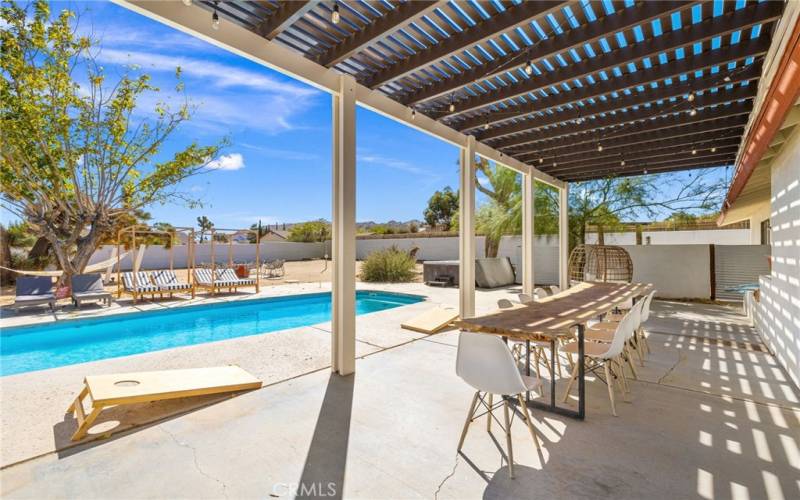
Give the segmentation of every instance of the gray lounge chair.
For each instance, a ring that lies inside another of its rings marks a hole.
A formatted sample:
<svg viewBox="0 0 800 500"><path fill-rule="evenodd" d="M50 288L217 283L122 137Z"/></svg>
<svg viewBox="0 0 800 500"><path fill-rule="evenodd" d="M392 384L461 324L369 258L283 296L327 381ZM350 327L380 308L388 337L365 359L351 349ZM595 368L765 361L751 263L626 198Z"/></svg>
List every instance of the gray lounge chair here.
<svg viewBox="0 0 800 500"><path fill-rule="evenodd" d="M103 301L107 306L111 306L112 294L103 288L102 274L85 274L72 276L71 287L71 295L73 303L77 308L81 307L83 301Z"/></svg>
<svg viewBox="0 0 800 500"><path fill-rule="evenodd" d="M57 298L53 292L53 283L51 277L23 277L18 278L16 282L16 291L15 302L9 307L16 308L43 305L48 305L53 312Z"/></svg>

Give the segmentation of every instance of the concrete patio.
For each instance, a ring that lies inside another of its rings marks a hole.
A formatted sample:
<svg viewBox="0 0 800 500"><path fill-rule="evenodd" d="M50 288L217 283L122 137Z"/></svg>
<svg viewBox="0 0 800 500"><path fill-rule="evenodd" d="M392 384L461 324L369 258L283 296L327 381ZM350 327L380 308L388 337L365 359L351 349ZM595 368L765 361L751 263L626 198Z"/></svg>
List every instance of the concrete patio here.
<svg viewBox="0 0 800 500"><path fill-rule="evenodd" d="M130 498L257 498L274 497L429 498L797 498L800 492L800 394L735 308L663 301L655 303L648 329L652 354L632 387L630 402L618 404L619 418L610 415L605 387L597 379L588 383L587 419L584 423L535 410L536 426L543 439L542 453L537 453L522 421L513 426L516 479L510 480L500 450L501 434L488 435L481 421L471 427L462 455L455 454L457 441L471 395L470 388L454 374L457 332L420 338L359 357L355 376L339 377L324 369L86 445L52 453L1 470L3 498L101 498L113 495Z"/></svg>

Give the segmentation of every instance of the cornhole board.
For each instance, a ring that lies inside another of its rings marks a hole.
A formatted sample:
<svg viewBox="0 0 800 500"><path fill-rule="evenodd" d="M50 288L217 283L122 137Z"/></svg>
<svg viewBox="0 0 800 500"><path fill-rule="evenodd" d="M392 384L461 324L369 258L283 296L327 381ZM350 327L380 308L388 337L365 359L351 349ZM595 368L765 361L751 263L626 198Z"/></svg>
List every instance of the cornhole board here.
<svg viewBox="0 0 800 500"><path fill-rule="evenodd" d="M401 324L402 328L423 333L430 334L436 333L447 327L453 322L458 319L458 310L451 308L437 307L422 314L406 322Z"/></svg>
<svg viewBox="0 0 800 500"><path fill-rule="evenodd" d="M185 369L90 376L85 377L83 389L67 410L68 414L73 412L78 422L78 428L72 437L72 441L77 441L83 438L103 409L110 406L139 403L257 389L262 386L262 382L238 366ZM87 396L91 401L91 411L87 416L83 404Z"/></svg>

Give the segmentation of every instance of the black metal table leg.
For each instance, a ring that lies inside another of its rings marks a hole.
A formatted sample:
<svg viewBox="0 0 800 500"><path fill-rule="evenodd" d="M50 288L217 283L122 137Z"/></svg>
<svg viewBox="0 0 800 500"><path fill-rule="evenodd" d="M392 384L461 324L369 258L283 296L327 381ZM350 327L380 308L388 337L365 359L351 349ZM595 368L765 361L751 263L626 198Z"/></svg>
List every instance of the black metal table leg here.
<svg viewBox="0 0 800 500"><path fill-rule="evenodd" d="M525 344L526 348L526 376L531 376L530 360L531 356L530 347L530 340L526 340ZM530 391L526 391L526 402L530 402Z"/></svg>
<svg viewBox="0 0 800 500"><path fill-rule="evenodd" d="M578 333L578 357L579 369L578 390L579 394L578 409L578 419L585 419L585 374L584 331L585 329L583 324L577 325Z"/></svg>
<svg viewBox="0 0 800 500"><path fill-rule="evenodd" d="M555 366L555 338L552 338L550 342L551 355L550 366L551 389L550 390L550 402L551 408L556 408L556 389Z"/></svg>

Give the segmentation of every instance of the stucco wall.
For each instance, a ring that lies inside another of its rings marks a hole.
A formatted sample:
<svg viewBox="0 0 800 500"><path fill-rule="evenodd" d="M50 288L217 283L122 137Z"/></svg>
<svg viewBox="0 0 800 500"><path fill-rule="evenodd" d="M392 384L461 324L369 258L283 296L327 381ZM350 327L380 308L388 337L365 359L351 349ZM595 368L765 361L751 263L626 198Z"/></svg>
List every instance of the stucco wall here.
<svg viewBox="0 0 800 500"><path fill-rule="evenodd" d="M642 243L647 245L647 237L650 237L650 245L659 245L704 244L733 245L742 245L751 243L750 229L728 229L724 230L697 230L663 231L642 231ZM613 232L604 234L605 245L636 245L636 232L617 233ZM586 243L593 244L597 242L597 233L586 233ZM754 244L760 243L756 240ZM758 227L755 232L758 233Z"/></svg>
<svg viewBox="0 0 800 500"><path fill-rule="evenodd" d="M625 245L624 247L629 253L633 262L634 274L633 281L652 283L658 288L657 296L665 298L698 298L707 299L711 297L710 278L710 254L708 245L651 245L647 246Z"/></svg>
<svg viewBox="0 0 800 500"><path fill-rule="evenodd" d="M771 175L771 204L772 270L769 276L760 279L760 300L757 304L755 314L756 325L762 337L796 384L800 387L800 127L796 127L773 164Z"/></svg>

